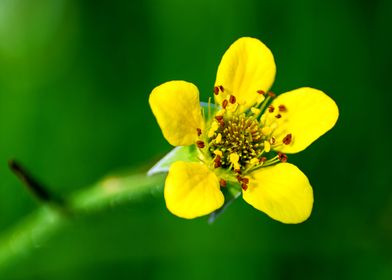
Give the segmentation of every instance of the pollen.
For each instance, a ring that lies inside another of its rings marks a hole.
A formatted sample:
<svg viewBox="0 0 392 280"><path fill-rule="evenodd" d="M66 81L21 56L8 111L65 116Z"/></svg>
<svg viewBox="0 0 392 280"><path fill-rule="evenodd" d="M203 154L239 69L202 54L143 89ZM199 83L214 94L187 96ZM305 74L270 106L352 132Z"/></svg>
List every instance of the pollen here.
<svg viewBox="0 0 392 280"><path fill-rule="evenodd" d="M288 110L283 104L275 107L269 103L274 94L270 92L267 94L261 90L254 93L261 99L260 103L256 102L253 106L244 111L242 106L238 101L235 96L229 91L227 98L222 101L220 110L215 114L207 131L207 144L201 141L197 142L197 146L202 149L208 147L201 153L207 153L205 158L211 160L209 165L213 168L221 168L231 172L232 176L237 179L244 190L248 188L248 183L238 179L241 178L256 169L274 164L278 161L284 162L287 161L287 156L283 154L276 155L272 150L275 145L289 145L292 141L292 134L279 135L279 143L277 143L274 133L282 121L277 120ZM223 91L218 85L219 92Z"/></svg>
<svg viewBox="0 0 392 280"><path fill-rule="evenodd" d="M264 141L264 151L268 153L268 151L269 153L271 149L271 145L269 141Z"/></svg>
<svg viewBox="0 0 392 280"><path fill-rule="evenodd" d="M215 139L215 141L218 145L219 144L222 142L222 136L220 132Z"/></svg>
<svg viewBox="0 0 392 280"><path fill-rule="evenodd" d="M251 111L254 115L256 115L260 114L261 110L257 108L253 107L252 106Z"/></svg>

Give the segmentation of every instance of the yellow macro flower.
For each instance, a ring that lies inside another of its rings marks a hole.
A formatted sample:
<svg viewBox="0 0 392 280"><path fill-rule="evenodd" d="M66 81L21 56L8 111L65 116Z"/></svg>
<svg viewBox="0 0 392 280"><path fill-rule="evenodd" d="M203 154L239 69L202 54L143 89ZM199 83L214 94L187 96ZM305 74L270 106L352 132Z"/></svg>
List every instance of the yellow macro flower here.
<svg viewBox="0 0 392 280"><path fill-rule="evenodd" d="M164 194L167 207L174 215L189 219L209 214L223 206L225 201L224 192L236 193L242 191L243 199L255 208L265 213L273 219L286 223L299 223L305 221L310 215L313 204L313 190L307 178L295 165L287 163L287 154L300 152L333 127L338 119L339 112L336 103L322 91L307 87L299 88L276 96L269 90L275 78L276 68L272 53L263 43L253 38L245 37L239 39L231 45L224 55L218 68L214 90L215 106L209 103L207 107L201 107L198 88L191 83L183 81L169 81L155 88L150 95L149 103L165 138L173 146L194 146L197 152L196 162L180 161L172 163L165 183Z"/></svg>

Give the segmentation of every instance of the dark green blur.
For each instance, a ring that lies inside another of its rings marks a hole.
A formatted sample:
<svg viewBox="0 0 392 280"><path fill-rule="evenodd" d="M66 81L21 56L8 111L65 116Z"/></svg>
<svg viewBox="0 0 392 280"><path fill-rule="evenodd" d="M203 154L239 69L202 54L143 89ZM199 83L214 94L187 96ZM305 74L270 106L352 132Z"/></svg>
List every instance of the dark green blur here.
<svg viewBox="0 0 392 280"><path fill-rule="evenodd" d="M288 157L309 177L314 189L315 203L311 218L301 225L285 225L274 221L239 199L211 226L205 218L190 221L177 218L166 210L162 195L139 204L114 207L103 214L80 219L37 247L33 254L26 254L5 271L0 271L1 279L222 279L392 279L392 173L391 136L392 1L310 1L207 0L167 1L162 0L130 1L0 0L0 233L37 208L38 204L7 169L7 159L17 158L51 188L64 195L86 186L110 172L118 170L145 170L169 150L170 146L163 137L148 106L148 96L152 88L168 80L181 79L196 83L205 102L211 94L217 67L222 55L231 43L241 36L251 36L261 39L274 53L277 66L277 78L272 90L279 93L303 86L311 86L323 90L336 101L340 109L340 117L335 128L302 153Z"/></svg>

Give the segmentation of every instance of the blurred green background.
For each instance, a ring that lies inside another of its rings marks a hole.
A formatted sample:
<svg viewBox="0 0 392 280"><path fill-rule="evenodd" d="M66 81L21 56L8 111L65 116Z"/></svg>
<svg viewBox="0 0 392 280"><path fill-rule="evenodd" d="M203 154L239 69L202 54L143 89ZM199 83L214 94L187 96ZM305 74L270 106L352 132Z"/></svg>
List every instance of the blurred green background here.
<svg viewBox="0 0 392 280"><path fill-rule="evenodd" d="M108 173L117 170L144 170L171 149L163 137L148 106L148 95L153 87L168 80L181 79L193 82L199 87L203 101L211 95L217 67L224 52L233 41L242 36L257 37L269 46L274 54L277 66L277 77L273 90L279 93L303 86L311 86L325 91L336 101L340 109L340 118L335 128L302 153L290 157L308 176L314 188L315 203L311 218L301 225L285 225L274 221L238 199L214 225L208 225L206 218L188 221L177 218L166 210L162 194L138 204L113 207L104 213L77 220L29 253L21 256L6 268L0 268L0 279L203 279L392 279L392 193L391 152L388 145L391 140L391 93L390 76L392 64L392 2L386 0L364 1L316 1L202 0L174 1L154 0L140 1L0 0L0 231L4 231L37 208L38 204L7 169L7 160L14 157L19 159L52 188L65 195L91 184Z"/></svg>

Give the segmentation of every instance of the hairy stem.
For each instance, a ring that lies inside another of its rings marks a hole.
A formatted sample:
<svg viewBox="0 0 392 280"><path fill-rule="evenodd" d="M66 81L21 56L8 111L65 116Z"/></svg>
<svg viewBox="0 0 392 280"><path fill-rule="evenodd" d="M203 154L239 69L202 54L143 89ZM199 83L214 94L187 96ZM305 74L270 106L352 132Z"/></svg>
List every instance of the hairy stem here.
<svg viewBox="0 0 392 280"><path fill-rule="evenodd" d="M156 175L148 177L144 174L138 174L134 175L121 177L113 176L107 178L70 196L65 202L65 206L60 208L56 204L46 203L0 236L0 270L4 268L18 259L32 252L37 247L48 239L52 234L56 232L79 216L91 215L97 212L102 211L114 205L125 203L132 203L150 196L157 192L161 192L163 184L164 175Z"/></svg>

